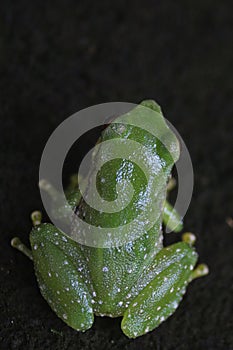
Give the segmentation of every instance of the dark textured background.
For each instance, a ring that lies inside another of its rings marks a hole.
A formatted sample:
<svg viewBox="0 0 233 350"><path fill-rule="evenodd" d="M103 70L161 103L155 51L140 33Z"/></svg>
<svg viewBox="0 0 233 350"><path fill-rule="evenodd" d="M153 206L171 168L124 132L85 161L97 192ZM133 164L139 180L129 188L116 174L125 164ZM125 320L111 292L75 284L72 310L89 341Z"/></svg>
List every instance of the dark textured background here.
<svg viewBox="0 0 233 350"><path fill-rule="evenodd" d="M232 180L232 148L233 118L232 83L233 59L232 41L233 35L232 9L226 1L217 2L205 0L189 1L118 1L114 3L110 1L93 2L89 1L10 1L1 1L0 42L0 141L1 145L0 162L0 230L1 234L0 267L0 349L7 349L229 349L233 349L232 295L233 291L233 230L226 223L226 217L233 215ZM84 334L75 332L58 319L40 295L33 272L32 262L9 246L10 238L17 233L26 243L30 229L29 213L35 209L42 209L37 183L40 157L46 141L56 126L71 114L85 107L101 102L118 101L138 102L145 98L154 98L162 105L165 115L176 127L182 135L191 154L195 175L195 187L192 202L185 220L185 227L198 235L197 249L200 255L200 260L208 264L211 272L208 277L193 282L177 312L156 330L136 340L129 340L119 331L120 320L97 318L93 328Z"/></svg>

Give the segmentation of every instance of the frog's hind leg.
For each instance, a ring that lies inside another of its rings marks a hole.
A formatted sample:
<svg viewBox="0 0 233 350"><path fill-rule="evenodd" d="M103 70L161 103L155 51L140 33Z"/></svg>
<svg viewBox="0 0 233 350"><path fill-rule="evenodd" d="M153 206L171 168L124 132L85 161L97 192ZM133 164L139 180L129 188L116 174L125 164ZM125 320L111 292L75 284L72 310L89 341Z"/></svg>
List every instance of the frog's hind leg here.
<svg viewBox="0 0 233 350"><path fill-rule="evenodd" d="M194 238L192 236L189 243L187 243L188 236L186 234L184 241L172 245L164 248L158 253L151 265L144 270L143 274L131 292L135 296L126 310L121 325L123 332L130 338L135 338L155 329L161 323L173 314L182 299L184 293L189 282L195 278L206 275L209 272L207 266L203 264L194 269L197 259L197 254L194 249L190 244Z"/></svg>
<svg viewBox="0 0 233 350"><path fill-rule="evenodd" d="M32 250L28 249L17 237L13 238L11 244L30 258L34 262L34 266L38 283L41 293L55 313L68 325L76 330L84 331L90 328L93 324L94 316L92 305L92 288L84 260L79 245L60 231L55 226L45 223L41 225L41 213L36 210L31 216L34 226L30 234L30 241Z"/></svg>
<svg viewBox="0 0 233 350"><path fill-rule="evenodd" d="M61 319L74 329L84 331L88 329L92 326L94 318L91 293L92 289L89 276L81 250L78 244L60 231L54 226L50 224L43 224L34 228L30 235L30 239L35 270L39 286L42 294L51 307Z"/></svg>

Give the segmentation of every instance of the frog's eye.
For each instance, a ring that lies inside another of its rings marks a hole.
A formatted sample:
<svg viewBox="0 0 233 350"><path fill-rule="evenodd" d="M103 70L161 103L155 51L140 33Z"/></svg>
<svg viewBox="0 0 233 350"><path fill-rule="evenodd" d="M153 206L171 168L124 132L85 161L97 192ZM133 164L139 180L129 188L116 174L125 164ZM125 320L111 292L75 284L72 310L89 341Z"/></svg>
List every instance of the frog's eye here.
<svg viewBox="0 0 233 350"><path fill-rule="evenodd" d="M88 275L83 262L82 254L78 245L50 224L43 224L34 228L30 235L30 240L32 248L32 253L35 270L40 289L43 296L56 314L71 327L77 330L86 330L91 327L93 320L93 313L90 294L90 284L88 284Z"/></svg>

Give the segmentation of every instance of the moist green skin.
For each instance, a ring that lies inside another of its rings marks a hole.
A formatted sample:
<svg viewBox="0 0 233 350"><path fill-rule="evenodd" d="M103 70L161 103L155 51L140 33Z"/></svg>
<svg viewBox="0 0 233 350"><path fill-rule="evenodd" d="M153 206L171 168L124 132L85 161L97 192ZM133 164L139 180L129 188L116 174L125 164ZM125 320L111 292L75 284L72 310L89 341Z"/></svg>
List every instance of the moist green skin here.
<svg viewBox="0 0 233 350"><path fill-rule="evenodd" d="M69 188L67 199L72 207L76 207L76 211L82 219L95 226L111 228L116 227L124 233L124 225L133 220L144 210L148 210L148 218L153 223L148 230L145 223L140 222L140 229L143 233L140 237L117 247L103 248L91 247L79 244L68 237L51 224L41 224L34 227L30 235L30 241L32 249L32 257L39 286L42 294L56 314L70 326L77 330L85 331L93 325L94 315L115 317L122 316L122 330L129 338L135 338L152 330L171 315L179 305L189 281L194 278L194 267L197 261L197 254L192 246L185 242L180 242L168 247L163 248L162 221L166 223L172 218L171 225L179 232L182 228L182 223L179 217L170 204L166 202L167 185L174 162L179 158L179 142L165 123L160 107L153 101L144 101L142 105L154 111L157 117L156 122L164 137L169 140L167 149L160 140L147 131L130 124L136 119L145 117L145 123L150 123L153 130L154 119L147 119L140 108L136 108L126 116L127 125L121 124L122 117L118 118L102 132L100 142L115 139L132 140L146 147L145 157L156 160L159 167L156 172L152 161L148 179L135 162L122 158L114 159L104 164L97 175L96 184L100 195L107 201L114 201L117 197L117 187L124 180L130 181L134 189L134 194L130 203L122 211L115 213L99 212L89 206L81 196L76 186ZM100 143L99 150L93 159L93 167L97 167L104 154ZM87 180L87 196L90 186ZM61 209L58 215L63 215ZM129 152L134 153L133 147Z"/></svg>

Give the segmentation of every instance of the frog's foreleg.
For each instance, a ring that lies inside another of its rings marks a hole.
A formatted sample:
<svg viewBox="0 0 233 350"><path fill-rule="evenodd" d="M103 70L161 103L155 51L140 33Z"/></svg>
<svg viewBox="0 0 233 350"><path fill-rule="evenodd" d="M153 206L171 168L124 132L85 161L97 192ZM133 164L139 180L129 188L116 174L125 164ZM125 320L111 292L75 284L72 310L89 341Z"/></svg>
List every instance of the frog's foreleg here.
<svg viewBox="0 0 233 350"><path fill-rule="evenodd" d="M164 248L157 254L152 264L144 270L142 275L132 291L136 296L125 311L121 326L124 333L131 338L135 338L155 329L161 323L174 313L180 302L187 286L189 282L195 278L206 275L209 272L207 266L203 264L194 269L197 259L197 254L194 249L186 240ZM191 238L190 243L193 242Z"/></svg>
<svg viewBox="0 0 233 350"><path fill-rule="evenodd" d="M167 187L167 198L169 194L176 186L176 182L175 178L171 177L168 182Z"/></svg>
<svg viewBox="0 0 233 350"><path fill-rule="evenodd" d="M59 220L64 220L68 219L69 223L71 213L70 208L73 211L77 206L81 198L81 193L79 189L79 184L82 183L82 186L85 186L87 180L83 178L78 174L74 174L70 177L70 181L64 193L68 202L63 202L60 192L49 182L46 180L40 180L39 185L40 189L46 192L51 201L52 205L55 204L55 207L52 206L52 213L53 217Z"/></svg>
<svg viewBox="0 0 233 350"><path fill-rule="evenodd" d="M180 232L183 228L183 222L181 217L179 214L168 201L167 199L164 201L163 213L163 217L162 215L163 220L163 224L166 226L172 231L176 232ZM168 183L167 188L167 198L168 198L169 193L175 188L176 184L176 180L173 178L171 178Z"/></svg>
<svg viewBox="0 0 233 350"><path fill-rule="evenodd" d="M167 200L165 200L164 205L162 217L163 219L163 224L166 226L172 231L176 232L180 232L183 228L183 222L181 217L179 214Z"/></svg>

